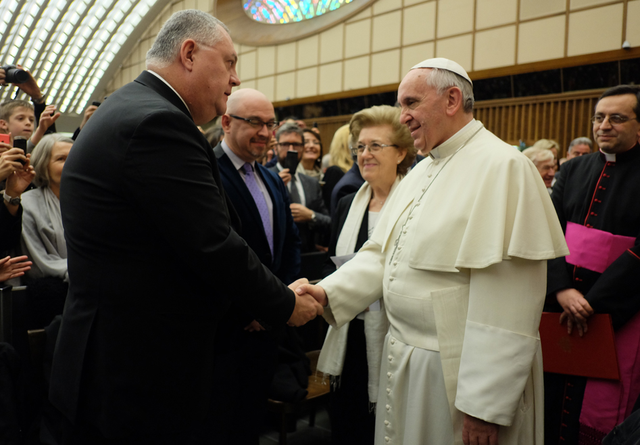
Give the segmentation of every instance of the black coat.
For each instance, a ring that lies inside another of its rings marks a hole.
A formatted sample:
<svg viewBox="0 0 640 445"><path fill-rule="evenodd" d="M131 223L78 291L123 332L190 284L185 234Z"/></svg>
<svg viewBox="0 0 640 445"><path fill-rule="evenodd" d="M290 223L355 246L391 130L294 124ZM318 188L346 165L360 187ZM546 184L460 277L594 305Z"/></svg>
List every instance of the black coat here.
<svg viewBox="0 0 640 445"><path fill-rule="evenodd" d="M70 286L53 362L50 400L71 421L78 419L97 427L106 437L184 431L204 417L215 385L225 383L212 380L214 337L217 323L234 299L271 323L284 323L290 316L295 303L294 294L269 271L233 228L241 225L224 192L212 148L195 125L184 103L169 87L151 73L143 72L135 81L119 89L96 111L75 142L64 168L61 189L61 208L67 244Z"/></svg>

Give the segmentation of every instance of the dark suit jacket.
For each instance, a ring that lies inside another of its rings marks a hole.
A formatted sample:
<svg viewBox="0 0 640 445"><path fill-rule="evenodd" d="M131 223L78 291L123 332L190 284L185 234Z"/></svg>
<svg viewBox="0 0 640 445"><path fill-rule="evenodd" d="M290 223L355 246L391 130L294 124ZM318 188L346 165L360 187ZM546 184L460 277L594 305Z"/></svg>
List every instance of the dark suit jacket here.
<svg viewBox="0 0 640 445"><path fill-rule="evenodd" d="M62 178L61 207L67 244L70 286L53 362L49 400L71 421L79 420L94 425L107 437L141 434L185 431L203 418L211 400L213 381L212 377L214 337L217 323L234 299L271 323L285 323L295 306L295 296L264 265L232 227L240 223L225 194L211 147L195 125L184 103L169 87L151 73L143 72L135 81L119 89L96 111L77 139L66 162Z"/></svg>
<svg viewBox="0 0 640 445"><path fill-rule="evenodd" d="M324 203L321 187L319 181L315 178L302 174L297 175L299 176L305 197L306 207L312 210L316 213L316 220L312 222L302 223L296 223L298 228L301 241L301 247L302 253L309 252L315 252L316 237L320 237L321 241L324 236L329 234L331 218L327 209ZM279 170L276 165L268 169L277 175Z"/></svg>
<svg viewBox="0 0 640 445"><path fill-rule="evenodd" d="M256 253L262 262L279 278L286 283L290 283L295 280L300 268L300 242L297 228L293 221L289 207L290 202L287 190L279 176L256 162L257 171L269 192L273 205L273 220L274 256L272 257L264 231L261 218L252 196L235 167L222 148L220 143L213 149L217 160L225 192L234 205L242 223L242 236Z"/></svg>

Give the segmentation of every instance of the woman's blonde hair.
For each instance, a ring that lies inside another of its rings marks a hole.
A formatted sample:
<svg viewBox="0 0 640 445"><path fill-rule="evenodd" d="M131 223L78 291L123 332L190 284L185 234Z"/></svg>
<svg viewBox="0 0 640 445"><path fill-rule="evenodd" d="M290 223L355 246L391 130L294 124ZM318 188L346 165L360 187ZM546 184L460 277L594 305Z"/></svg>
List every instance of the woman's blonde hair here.
<svg viewBox="0 0 640 445"><path fill-rule="evenodd" d="M331 158L330 165L336 165L345 173L350 169L353 164L353 159L350 151L349 142L349 123L337 129L334 135L330 147L329 153Z"/></svg>
<svg viewBox="0 0 640 445"><path fill-rule="evenodd" d="M381 105L362 110L354 114L349 125L351 137L354 142L358 140L361 130L365 128L388 125L393 129L390 138L392 144L397 146L397 149L406 149L406 155L402 161L397 167L397 175L405 175L415 160L417 152L408 127L400 122L400 109L398 108L386 105Z"/></svg>

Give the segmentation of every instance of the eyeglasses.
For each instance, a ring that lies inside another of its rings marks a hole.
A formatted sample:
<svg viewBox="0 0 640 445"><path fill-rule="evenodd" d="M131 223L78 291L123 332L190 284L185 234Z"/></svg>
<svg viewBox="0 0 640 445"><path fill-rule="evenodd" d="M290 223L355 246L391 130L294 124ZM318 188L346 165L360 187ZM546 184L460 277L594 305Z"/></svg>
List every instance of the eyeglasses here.
<svg viewBox="0 0 640 445"><path fill-rule="evenodd" d="M351 151L354 156L356 156L359 154L363 154L365 149L368 149L371 154L374 154L386 147L397 147L397 145L391 144L380 144L375 142L369 145L363 144L359 144L355 147L351 147Z"/></svg>
<svg viewBox="0 0 640 445"><path fill-rule="evenodd" d="M246 118L234 115L229 114L229 116L235 119L242 120L246 122L250 125L255 128L261 128L265 126L270 130L274 129L278 126L278 122L274 120L275 121L263 122L262 120L255 118Z"/></svg>
<svg viewBox="0 0 640 445"><path fill-rule="evenodd" d="M292 147L296 150L299 150L304 147L304 144L303 143L291 142L284 142L282 143L278 143L277 145L281 147Z"/></svg>
<svg viewBox="0 0 640 445"><path fill-rule="evenodd" d="M608 116L600 114L597 114L592 117L591 121L595 124L602 124L606 118L611 125L619 125L624 123L630 120L637 120L637 117L631 118L622 115L614 114Z"/></svg>

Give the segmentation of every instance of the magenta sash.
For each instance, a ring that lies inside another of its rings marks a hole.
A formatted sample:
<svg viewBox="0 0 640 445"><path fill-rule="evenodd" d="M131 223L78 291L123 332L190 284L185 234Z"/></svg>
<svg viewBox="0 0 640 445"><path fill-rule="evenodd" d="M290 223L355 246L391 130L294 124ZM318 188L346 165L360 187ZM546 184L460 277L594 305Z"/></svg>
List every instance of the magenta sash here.
<svg viewBox="0 0 640 445"><path fill-rule="evenodd" d="M634 245L636 237L616 235L600 230L569 222L567 224L565 237L570 253L565 259L567 263L601 273L623 253Z"/></svg>

